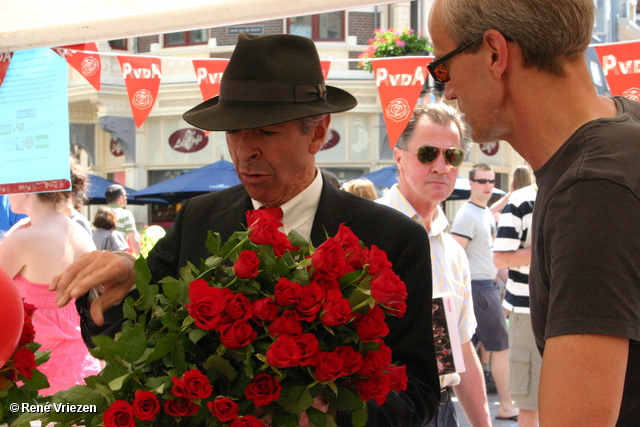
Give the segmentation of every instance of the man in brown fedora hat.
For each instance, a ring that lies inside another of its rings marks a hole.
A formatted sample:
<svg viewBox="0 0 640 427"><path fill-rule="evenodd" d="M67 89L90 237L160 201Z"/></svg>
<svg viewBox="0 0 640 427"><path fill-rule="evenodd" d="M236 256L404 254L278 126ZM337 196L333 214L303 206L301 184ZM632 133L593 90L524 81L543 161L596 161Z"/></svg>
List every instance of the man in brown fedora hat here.
<svg viewBox="0 0 640 427"><path fill-rule="evenodd" d="M324 179L315 163L315 156L325 141L331 119L330 114L349 110L356 106L355 98L343 90L325 85L315 44L308 38L290 35L272 35L259 37L242 34L222 78L220 96L208 100L184 114L184 119L193 125L210 131L225 131L228 147L242 185L190 199L183 204L174 225L149 254L148 264L155 280L178 275L180 268L190 262L197 264L209 255L205 243L209 230L219 233L225 241L235 232L246 228L246 211L264 206L282 208L284 231L295 230L318 246L329 236L335 235L340 224L345 224L367 245L375 245L386 252L396 271L408 287L407 312L404 317L387 320L391 330L386 340L396 359L407 367L409 382L406 392L391 394L383 406L368 401L368 426L422 426L434 415L439 399L439 385L431 328L431 276L428 238L423 228L399 212L337 189ZM133 261L123 255L95 252L80 260L54 281L59 305L65 305L72 298L81 296L100 283L108 284L113 288L92 303L91 314L96 323L101 323L103 310L121 301L134 283ZM337 414L338 425L351 425L351 416Z"/></svg>

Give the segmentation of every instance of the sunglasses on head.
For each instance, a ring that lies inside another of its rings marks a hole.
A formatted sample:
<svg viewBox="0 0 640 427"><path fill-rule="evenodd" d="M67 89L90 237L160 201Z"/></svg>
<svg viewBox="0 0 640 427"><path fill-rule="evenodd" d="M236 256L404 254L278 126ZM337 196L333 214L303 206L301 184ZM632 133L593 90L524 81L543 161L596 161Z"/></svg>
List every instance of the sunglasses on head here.
<svg viewBox="0 0 640 427"><path fill-rule="evenodd" d="M489 183L493 184L495 183L495 179L471 179L471 181L476 182L482 185Z"/></svg>
<svg viewBox="0 0 640 427"><path fill-rule="evenodd" d="M448 61L456 55L469 47L475 43L473 42L468 42L461 45L457 48L440 58L428 64L427 67L431 75L437 82L444 83L448 82L450 79L449 73L446 62Z"/></svg>
<svg viewBox="0 0 640 427"><path fill-rule="evenodd" d="M443 152L445 161L450 165L454 167L457 167L461 165L464 159L464 153L461 149L455 148L443 148L425 145L420 147L415 153L419 161L424 164L430 164L436 160L440 152Z"/></svg>

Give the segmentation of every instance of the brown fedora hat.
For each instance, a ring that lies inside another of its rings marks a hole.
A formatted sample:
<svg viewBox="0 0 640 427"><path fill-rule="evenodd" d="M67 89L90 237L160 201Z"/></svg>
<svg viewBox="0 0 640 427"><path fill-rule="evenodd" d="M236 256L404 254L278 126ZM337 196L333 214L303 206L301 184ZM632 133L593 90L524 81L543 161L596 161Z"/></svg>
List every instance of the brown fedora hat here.
<svg viewBox="0 0 640 427"><path fill-rule="evenodd" d="M341 89L325 85L319 58L315 45L310 39L304 37L284 34L257 36L241 33L234 51L221 79L220 95L212 98L184 113L183 119L192 125L205 130L220 131L250 129L272 125L310 116L347 111L355 107L358 103L352 95Z"/></svg>

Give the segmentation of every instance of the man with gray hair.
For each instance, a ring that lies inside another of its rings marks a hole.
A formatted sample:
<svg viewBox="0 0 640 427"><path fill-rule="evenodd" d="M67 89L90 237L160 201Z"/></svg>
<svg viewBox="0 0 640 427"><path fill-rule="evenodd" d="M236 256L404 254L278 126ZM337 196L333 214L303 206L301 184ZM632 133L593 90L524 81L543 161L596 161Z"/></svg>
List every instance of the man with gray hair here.
<svg viewBox="0 0 640 427"><path fill-rule="evenodd" d="M476 321L474 316L469 267L464 251L447 232L448 222L439 204L447 199L454 189L459 167L471 146L465 125L456 109L441 103L417 105L407 126L399 138L393 151L398 173L398 181L379 202L396 209L423 225L428 232L430 244L434 295L446 292L452 295L458 323L458 331L462 344L462 352L466 371L459 373L440 375L441 395L441 405L436 417L428 426L449 427L458 427L457 418L451 396L453 389L472 427L490 427L491 423L482 368L471 340L476 328Z"/></svg>
<svg viewBox="0 0 640 427"><path fill-rule="evenodd" d="M472 137L476 142L507 141L533 168L538 186L532 229L532 260L529 279L532 326L543 359L539 391L540 426L637 426L640 409L640 263L640 169L636 166L640 155L640 103L620 97L609 98L598 95L591 80L585 53L591 39L596 10L593 0L435 0L428 23L437 59L428 66L433 77L446 85L444 96L456 101L472 127Z"/></svg>

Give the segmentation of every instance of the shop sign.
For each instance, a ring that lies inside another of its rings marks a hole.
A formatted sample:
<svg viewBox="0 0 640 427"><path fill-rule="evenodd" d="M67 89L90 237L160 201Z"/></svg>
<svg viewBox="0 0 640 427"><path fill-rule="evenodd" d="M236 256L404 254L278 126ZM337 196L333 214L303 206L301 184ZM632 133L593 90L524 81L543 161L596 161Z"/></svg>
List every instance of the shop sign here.
<svg viewBox="0 0 640 427"><path fill-rule="evenodd" d="M169 138L169 145L175 150L179 152L188 153L196 152L204 148L208 142L208 137L203 130L192 128L184 128L173 132Z"/></svg>

